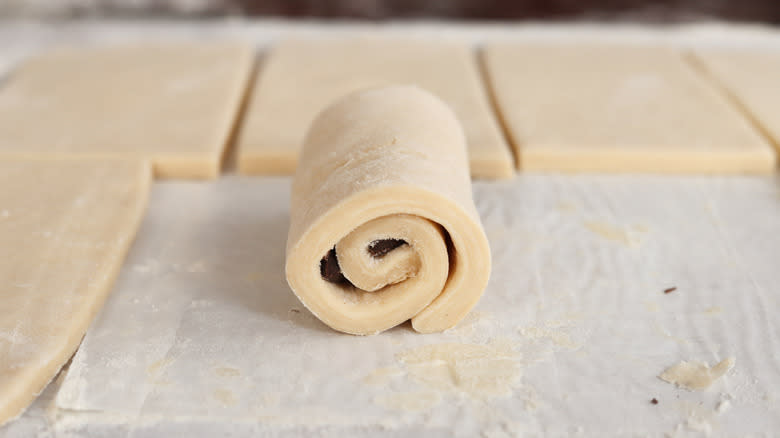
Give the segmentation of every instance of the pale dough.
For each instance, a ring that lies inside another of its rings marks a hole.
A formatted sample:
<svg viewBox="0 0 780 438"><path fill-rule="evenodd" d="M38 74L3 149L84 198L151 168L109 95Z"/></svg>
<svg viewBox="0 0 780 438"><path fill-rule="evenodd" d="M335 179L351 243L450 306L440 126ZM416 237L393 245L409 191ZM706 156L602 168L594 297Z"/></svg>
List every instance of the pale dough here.
<svg viewBox="0 0 780 438"><path fill-rule="evenodd" d="M777 80L780 76L780 51L734 51L699 50L695 52L695 58L704 68L742 107L780 152L780 85Z"/></svg>
<svg viewBox="0 0 780 438"><path fill-rule="evenodd" d="M108 293L144 212L151 176L150 166L139 162L45 161L8 160L0 162L0 425L20 414L43 389L75 351L92 319Z"/></svg>
<svg viewBox="0 0 780 438"><path fill-rule="evenodd" d="M484 292L490 273L490 250L472 198L464 134L455 115L444 103L428 92L413 86L393 86L355 93L332 105L319 115L308 132L292 188L291 221L287 246L286 275L290 287L311 312L334 329L353 334L373 334L394 326L411 318L413 329L424 333L441 331L453 326L467 314ZM353 284L333 284L321 276L321 262L334 247L343 275ZM368 250L373 241L398 238L406 243L381 258L372 257Z"/></svg>
<svg viewBox="0 0 780 438"><path fill-rule="evenodd" d="M715 381L732 369L735 363L735 358L729 357L711 367L706 363L695 361L690 362L682 361L666 369L659 377L663 380L689 390L703 390L707 388Z"/></svg>
<svg viewBox="0 0 780 438"><path fill-rule="evenodd" d="M240 171L249 174L290 174L294 172L306 129L319 111L335 100L353 91L382 85L401 84L415 84L437 95L454 109L466 133L472 176L487 178L508 178L514 174L514 160L495 117L483 85L474 53L467 44L384 38L352 37L317 41L291 40L283 42L271 51L259 72L253 95L248 104L238 143Z"/></svg>
<svg viewBox="0 0 780 438"><path fill-rule="evenodd" d="M218 175L224 150L233 130L252 75L255 56L252 47L230 43L201 43L156 44L55 50L29 60L16 69L0 89L0 157L47 158L116 158L152 161L156 176L176 178L213 178Z"/></svg>
<svg viewBox="0 0 780 438"><path fill-rule="evenodd" d="M726 98L696 73L676 51L660 47L636 47L597 45L496 43L485 46L483 55L488 77L498 106L519 159L520 168L525 170L683 173L769 173L775 168L774 152L764 139Z"/></svg>

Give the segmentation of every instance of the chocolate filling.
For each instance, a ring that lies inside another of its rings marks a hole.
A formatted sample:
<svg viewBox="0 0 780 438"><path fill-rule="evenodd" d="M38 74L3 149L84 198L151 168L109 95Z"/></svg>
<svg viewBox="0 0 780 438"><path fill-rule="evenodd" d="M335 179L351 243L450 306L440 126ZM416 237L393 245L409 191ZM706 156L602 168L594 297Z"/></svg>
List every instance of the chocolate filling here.
<svg viewBox="0 0 780 438"><path fill-rule="evenodd" d="M322 278L329 282L337 284L351 284L342 273L339 264L335 248L333 248L321 259L320 266L320 270ZM371 242L368 247L368 251L371 256L377 258L381 258L393 250L408 242L400 239L383 239Z"/></svg>
<svg viewBox="0 0 780 438"><path fill-rule="evenodd" d="M321 259L320 268L322 278L332 283L341 284L345 284L349 283L342 273L338 261L335 249L335 247L328 252L326 256Z"/></svg>
<svg viewBox="0 0 780 438"><path fill-rule="evenodd" d="M401 239L384 239L380 240L376 240L371 242L368 247L368 251L372 257L379 258L383 257L391 251L407 243L407 242Z"/></svg>

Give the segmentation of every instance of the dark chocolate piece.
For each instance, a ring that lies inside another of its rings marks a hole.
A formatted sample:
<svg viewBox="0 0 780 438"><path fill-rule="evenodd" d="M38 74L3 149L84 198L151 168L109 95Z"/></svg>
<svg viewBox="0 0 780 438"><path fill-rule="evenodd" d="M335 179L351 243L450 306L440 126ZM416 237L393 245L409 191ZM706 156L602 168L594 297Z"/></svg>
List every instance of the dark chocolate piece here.
<svg viewBox="0 0 780 438"><path fill-rule="evenodd" d="M321 259L320 266L321 276L327 281L338 284L348 283L348 281L341 272L336 253L335 247L328 252L326 256Z"/></svg>
<svg viewBox="0 0 780 438"><path fill-rule="evenodd" d="M651 404L657 405L660 402L655 398L654 397L651 401Z"/></svg>
<svg viewBox="0 0 780 438"><path fill-rule="evenodd" d="M668 294L673 292L677 290L677 287L671 287L664 290L664 294Z"/></svg>
<svg viewBox="0 0 780 438"><path fill-rule="evenodd" d="M376 240L370 243L368 247L368 251L370 255L376 258L380 258L384 256L393 250L407 243L407 242L401 239L383 239L381 240Z"/></svg>

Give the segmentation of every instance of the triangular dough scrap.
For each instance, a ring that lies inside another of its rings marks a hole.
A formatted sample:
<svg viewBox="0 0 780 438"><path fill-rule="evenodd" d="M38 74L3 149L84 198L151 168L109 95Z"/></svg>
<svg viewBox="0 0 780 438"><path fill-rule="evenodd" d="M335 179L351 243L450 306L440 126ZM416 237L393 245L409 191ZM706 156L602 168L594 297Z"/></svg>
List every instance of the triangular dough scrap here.
<svg viewBox="0 0 780 438"><path fill-rule="evenodd" d="M696 61L700 62L704 70L737 101L780 152L780 92L780 51L732 50L709 50L695 50L694 55Z"/></svg>
<svg viewBox="0 0 780 438"><path fill-rule="evenodd" d="M771 147L724 95L704 80L680 54L670 48L597 45L494 43L486 46L483 53L488 77L520 162L520 167L525 170L678 173L767 173L774 169L775 157Z"/></svg>
<svg viewBox="0 0 780 438"><path fill-rule="evenodd" d="M329 104L356 90L392 84L415 84L437 95L454 109L466 133L472 176L488 178L508 178L514 174L514 159L493 113L487 93L482 82L475 53L466 43L436 42L400 38L337 37L324 40L287 40L273 48L261 66L253 94L248 104L238 141L239 167L244 174L293 174L306 131L316 115Z"/></svg>
<svg viewBox="0 0 780 438"><path fill-rule="evenodd" d="M151 43L94 48L60 48L30 59L17 68L0 87L0 157L47 158L117 158L152 161L156 176L178 178L213 178L218 175L223 152L235 126L254 66L255 54L251 47L242 43Z"/></svg>
<svg viewBox="0 0 780 438"><path fill-rule="evenodd" d="M0 160L0 425L20 414L44 388L75 351L88 326L109 292L145 210L151 176L151 167L140 162L118 161L92 161Z"/></svg>

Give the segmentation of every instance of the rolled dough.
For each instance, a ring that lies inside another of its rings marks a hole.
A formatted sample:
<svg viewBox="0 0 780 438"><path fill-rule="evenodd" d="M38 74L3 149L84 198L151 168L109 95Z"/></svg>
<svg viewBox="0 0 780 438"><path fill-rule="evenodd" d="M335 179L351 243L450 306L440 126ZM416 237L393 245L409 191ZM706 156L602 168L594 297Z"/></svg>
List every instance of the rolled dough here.
<svg viewBox="0 0 780 438"><path fill-rule="evenodd" d="M415 84L435 94L453 108L465 130L472 176L486 178L507 178L513 176L514 160L495 117L482 82L475 56L468 44L424 41L396 38L370 38L363 36L316 41L292 40L283 42L272 50L259 73L253 96L250 100L238 140L240 171L247 174L290 174L294 172L306 129L320 111L335 100L357 90L389 84Z"/></svg>
<svg viewBox="0 0 780 438"><path fill-rule="evenodd" d="M485 46L483 54L488 77L522 170L687 173L769 173L775 168L775 154L765 140L726 98L697 74L676 51L667 48L597 45L496 43Z"/></svg>
<svg viewBox="0 0 780 438"><path fill-rule="evenodd" d="M731 50L711 50L697 50L694 54L695 59L704 67L705 72L711 75L736 101L780 152L780 86L777 81L780 76L780 55L779 51Z"/></svg>
<svg viewBox="0 0 780 438"><path fill-rule="evenodd" d="M126 252L131 243L145 208L151 174L150 166L136 162L28 161L0 161L0 425L20 414L44 388L75 351L91 320L108 293Z"/></svg>
<svg viewBox="0 0 780 438"><path fill-rule="evenodd" d="M59 49L28 60L15 70L0 89L0 157L49 158L117 158L152 161L156 176L172 178L213 178L218 175L223 152L234 127L253 70L254 54L250 46L236 44L199 42L186 44L157 44L131 45L97 48Z"/></svg>
<svg viewBox="0 0 780 438"><path fill-rule="evenodd" d="M413 86L393 86L355 93L330 106L315 119L307 135L292 188L290 225L287 247L286 274L290 287L309 310L333 329L355 334L373 334L394 326L411 318L414 329L423 333L441 331L454 326L476 303L486 287L490 271L490 250L472 199L464 135L453 112L432 94ZM322 264L333 248L348 283L336 284L324 279ZM389 239L401 240L406 243L380 257L374 257L369 251L373 243Z"/></svg>

